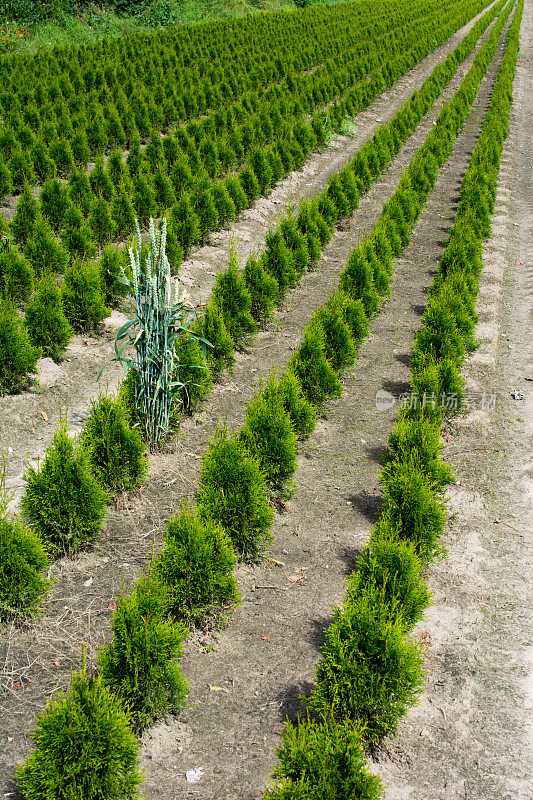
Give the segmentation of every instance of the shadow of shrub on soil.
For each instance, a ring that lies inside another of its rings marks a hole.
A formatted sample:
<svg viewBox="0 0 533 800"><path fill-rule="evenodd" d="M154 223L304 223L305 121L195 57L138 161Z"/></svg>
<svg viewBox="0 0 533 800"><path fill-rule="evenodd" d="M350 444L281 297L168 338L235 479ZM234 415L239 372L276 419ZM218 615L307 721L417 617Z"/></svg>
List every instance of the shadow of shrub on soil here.
<svg viewBox="0 0 533 800"><path fill-rule="evenodd" d="M381 494L371 494L365 491L360 493L351 495L348 498L354 508L363 516L373 524L376 524L383 508L383 499Z"/></svg>
<svg viewBox="0 0 533 800"><path fill-rule="evenodd" d="M297 721L299 717L306 717L307 713L305 703L301 698L309 698L315 687L310 681L303 681L288 687L282 692L278 694L277 699L279 702L279 715L282 720L289 719L293 724Z"/></svg>

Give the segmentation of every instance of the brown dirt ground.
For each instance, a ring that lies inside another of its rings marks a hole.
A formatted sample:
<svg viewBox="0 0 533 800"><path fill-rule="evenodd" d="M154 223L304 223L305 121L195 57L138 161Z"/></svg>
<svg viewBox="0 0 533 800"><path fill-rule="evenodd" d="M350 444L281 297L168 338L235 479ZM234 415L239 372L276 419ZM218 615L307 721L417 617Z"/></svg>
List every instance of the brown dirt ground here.
<svg viewBox="0 0 533 800"><path fill-rule="evenodd" d="M452 222L461 178L474 145L491 88L492 72L406 251L398 263L390 300L375 322L356 367L345 376L345 395L326 409L312 438L299 449L298 490L286 513L277 516L271 558L261 567L238 567L243 603L226 630L191 637L182 667L191 684L190 706L181 717L153 726L143 736L144 793L149 799L198 797L204 800L250 800L260 798L273 763L283 718L298 711L298 695L310 687L323 630L379 509L378 462L395 414L375 411L375 394L381 387L400 392L408 378L408 356L447 229ZM471 387L499 391L503 406L481 421L475 412L461 419L448 431L448 446L460 483L452 488L453 522L448 537L449 558L431 573L436 602L419 632L429 645L428 692L403 725L398 738L384 746L375 767L385 778L387 798L484 798L488 800L529 799L522 741L525 609L522 605L527 562L524 542L508 525L526 534L524 499L529 429L515 418L517 401L509 400L509 387L527 389L523 329L532 291L517 267L517 229L522 262L531 246L527 165L532 162L525 117L532 56L520 64L511 135L507 143L493 239L487 248L489 269L480 299L487 338L467 369ZM317 270L306 277L250 352L241 354L234 373L218 386L200 415L186 421L166 452L155 456L151 480L143 496L112 512L102 542L73 560L58 562L56 596L48 603L44 620L25 630L8 631L9 652L0 654L6 691L3 699L0 764L7 779L29 748L33 716L57 685L67 685L70 666L78 666L81 642L89 643L90 654L106 636L110 615L107 606L123 581L129 582L144 565L166 519L176 509L182 492L195 484L198 460L217 420L224 416L238 425L257 376L286 363L313 308L327 297L352 245L377 216L409 158L429 130L414 137L346 228L334 238ZM204 772L198 783L187 783L186 771L199 768ZM8 689L18 677L23 679L23 692ZM531 9L524 19L524 37L531 29ZM498 459L490 451L498 443Z"/></svg>

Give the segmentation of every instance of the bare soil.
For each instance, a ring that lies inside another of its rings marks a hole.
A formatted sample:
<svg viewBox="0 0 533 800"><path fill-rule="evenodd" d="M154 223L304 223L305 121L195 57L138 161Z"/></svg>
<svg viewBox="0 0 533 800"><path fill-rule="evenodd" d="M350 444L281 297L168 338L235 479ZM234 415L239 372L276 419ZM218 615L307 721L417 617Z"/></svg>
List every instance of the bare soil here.
<svg viewBox="0 0 533 800"><path fill-rule="evenodd" d="M531 250L530 124L531 129L531 2L524 15L523 36L529 54L520 59L510 137L507 142L492 239L486 249L486 271L479 306L484 341L468 365L466 376L473 391L498 392L496 409L461 416L447 431L447 452L459 479L450 492L451 519L447 537L448 557L429 575L436 602L417 632L427 647L427 693L401 726L400 736L384 745L373 768L384 777L387 798L506 800L531 800L525 726L527 709L526 660L533 652L527 637L527 591L531 598L526 497L531 501L531 418L525 423L525 410L533 405L525 376L533 377L527 322L531 299L531 277L524 269ZM203 800L259 800L271 771L284 717L299 712L299 695L310 690L324 629L380 509L379 462L396 410L376 411L375 394L382 387L398 395L408 384L409 355L425 301L456 208L458 188L475 144L495 75L495 62L396 271L389 302L380 313L354 367L344 376L344 396L326 408L311 439L300 447L296 493L285 513L276 516L273 548L263 566L237 568L243 602L224 631L200 631L189 639L182 668L192 687L186 713L151 727L143 736L144 795L148 798L199 798ZM14 767L28 753L33 719L57 685L68 686L70 668L79 666L82 643L89 646L89 662L107 635L113 600L123 581L128 585L161 542L161 531L183 494L196 485L199 459L217 421L225 416L236 426L260 376L287 363L314 308L329 295L353 245L374 222L407 163L428 132L435 116L425 121L351 220L332 240L315 272L308 274L249 352L240 353L234 373L219 384L199 415L185 421L165 451L154 456L150 480L144 492L110 511L103 539L90 550L55 564L56 590L40 623L5 632L0 657L2 673L0 770L9 793ZM46 444L60 389L56 393L8 398L30 429L19 438L0 433L0 447L10 444L19 460ZM425 62L427 71L404 79L402 96L382 98L369 113L367 136L378 117L385 120L433 68L442 51ZM67 391L80 407L86 387L80 373ZM257 246L271 216L253 224L249 244ZM33 406L27 398L49 399L47 407ZM515 387L527 396L522 402L509 397ZM34 447L32 427L44 438ZM87 353L106 346L89 344Z"/></svg>

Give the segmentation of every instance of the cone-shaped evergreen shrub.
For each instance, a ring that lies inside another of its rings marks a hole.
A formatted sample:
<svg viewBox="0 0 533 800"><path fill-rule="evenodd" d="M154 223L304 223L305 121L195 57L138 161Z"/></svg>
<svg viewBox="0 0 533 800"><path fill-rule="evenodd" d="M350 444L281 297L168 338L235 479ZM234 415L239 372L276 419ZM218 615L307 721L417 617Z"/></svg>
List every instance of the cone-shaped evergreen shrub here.
<svg viewBox="0 0 533 800"><path fill-rule="evenodd" d="M124 708L121 700L104 686L101 677L88 679L84 666L81 672L72 674L70 690L66 693L60 692L39 717L32 737L35 748L17 772L19 786L28 800L44 800L49 797L62 800L78 797L88 800L111 797L115 800L133 800L138 797L138 786L143 782L138 766L139 745L130 726L132 716Z"/></svg>
<svg viewBox="0 0 533 800"><path fill-rule="evenodd" d="M363 246L364 254L371 268L373 281L377 291L382 296L387 294L389 289L390 281L389 275L385 267L375 251L374 244L371 237L364 242Z"/></svg>
<svg viewBox="0 0 533 800"><path fill-rule="evenodd" d="M266 237L266 249L262 257L265 270L275 278L278 284L279 298L283 298L288 288L296 285L298 277L294 264L294 258L280 232L269 232Z"/></svg>
<svg viewBox="0 0 533 800"><path fill-rule="evenodd" d="M368 334L369 322L367 317L361 300L353 300L346 293L338 289L328 302L328 306L338 309L347 325L355 344L357 350L361 342Z"/></svg>
<svg viewBox="0 0 533 800"><path fill-rule="evenodd" d="M392 617L401 616L406 631L410 630L422 617L425 610L431 603L431 595L421 575L422 565L412 545L403 541L391 539L376 542L372 548L365 548L357 565L357 572L348 580L347 604L362 594L376 592L380 595L380 599L389 609Z"/></svg>
<svg viewBox="0 0 533 800"><path fill-rule="evenodd" d="M217 213L220 226L224 226L235 218L236 212L236 208L232 199L224 182L220 182L213 187L212 192L212 196Z"/></svg>
<svg viewBox="0 0 533 800"><path fill-rule="evenodd" d="M359 721L364 725L363 736L366 742L375 743L388 734L393 734L401 717L406 713L407 708L415 704L423 685L422 656L418 645L405 638L402 618L391 618L388 607L373 594L365 592L350 599L343 609L336 609L334 620L326 632L326 639L317 671L317 686L309 701L311 708L327 713L332 713L335 718Z"/></svg>
<svg viewBox="0 0 533 800"><path fill-rule="evenodd" d="M75 164L80 170L86 170L91 156L91 152L88 144L86 135L84 131L80 131L75 133L71 141L71 150Z"/></svg>
<svg viewBox="0 0 533 800"><path fill-rule="evenodd" d="M210 232L218 230L219 224L219 220L216 205L211 190L207 189L200 193L197 197L194 205L194 209L199 221L200 229L200 243L205 242Z"/></svg>
<svg viewBox="0 0 533 800"><path fill-rule="evenodd" d="M337 208L335 202L329 194L322 192L317 202L318 211L328 226L330 233L330 237L338 218L337 213Z"/></svg>
<svg viewBox="0 0 533 800"><path fill-rule="evenodd" d="M236 562L236 555L229 536L221 525L209 518L201 518L191 507L183 506L178 514L169 520L165 537L165 546L153 564L153 573L167 588L169 595L168 609L175 619L184 621L189 625L204 622L209 617L239 602L239 593L233 573Z"/></svg>
<svg viewBox="0 0 533 800"><path fill-rule="evenodd" d="M112 496L125 491L134 491L142 485L148 474L148 463L146 455L146 449L139 431L131 428L129 415L125 405L117 396L102 394L90 402L89 414L85 422L80 440L88 455L93 473L102 487Z"/></svg>
<svg viewBox="0 0 533 800"><path fill-rule="evenodd" d="M338 723L332 720L317 721L309 719L294 725L288 720L283 735L283 742L277 749L276 754L280 762L273 772L273 778L282 783L266 792L265 800L344 800L380 800L382 791L381 780L369 772L362 746L361 726L359 722L345 721Z"/></svg>
<svg viewBox="0 0 533 800"><path fill-rule="evenodd" d="M305 331L303 343L291 358L289 365L301 384L304 395L309 402L316 406L321 405L330 397L339 397L342 392L342 385L333 368L325 356L325 334L321 327L314 325L308 325Z"/></svg>
<svg viewBox="0 0 533 800"><path fill-rule="evenodd" d="M8 249L4 251L0 251L0 297L18 306L27 301L33 289L34 275L31 265L13 249Z"/></svg>
<svg viewBox="0 0 533 800"><path fill-rule="evenodd" d="M252 255L248 259L243 274L244 282L250 294L251 300L250 314L257 324L264 323L268 318L272 312L279 293L278 284L275 278L264 269L263 259Z"/></svg>
<svg viewBox="0 0 533 800"><path fill-rule="evenodd" d="M314 429L316 424L316 412L315 408L305 397L299 380L296 376L292 369L288 369L283 376L277 385L277 389L282 403L289 416L294 429L299 438L306 439ZM268 385L265 390L268 391Z"/></svg>
<svg viewBox="0 0 533 800"><path fill-rule="evenodd" d="M0 396L20 392L30 381L29 376L36 372L36 365L41 354L40 350L31 344L27 331L23 325L14 307L7 301L0 299Z"/></svg>
<svg viewBox="0 0 533 800"><path fill-rule="evenodd" d="M194 338L176 342L176 359L177 365L176 380L180 385L176 387L175 391L178 396L177 408L191 415L201 400L205 399L211 390L213 383L210 369L207 364L207 353L210 348L206 348L205 356L201 343Z"/></svg>
<svg viewBox="0 0 533 800"><path fill-rule="evenodd" d="M204 318L198 325L198 333L212 345L207 348L207 358L210 371L213 379L217 380L223 370L232 367L235 361L233 340L226 328L223 315L218 302L212 296L204 311Z"/></svg>
<svg viewBox="0 0 533 800"><path fill-rule="evenodd" d="M236 552L244 559L250 561L257 560L264 552L272 537L270 530L274 517L268 504L266 483L257 461L251 457L240 439L223 428L217 431L207 450L202 463L201 480L198 492L197 505L200 516L205 519L211 519L221 525L230 537Z"/></svg>
<svg viewBox="0 0 533 800"><path fill-rule="evenodd" d="M111 308L115 308L126 295L127 290L124 284L120 282L121 274L121 266L123 262L123 257L120 251L110 247L106 247L103 251L102 256L98 264L99 279L105 305Z"/></svg>
<svg viewBox="0 0 533 800"><path fill-rule="evenodd" d="M61 296L65 315L76 332L84 332L96 330L109 313L109 309L104 305L99 276L97 267L87 262L77 262L67 269L65 273Z"/></svg>
<svg viewBox="0 0 533 800"><path fill-rule="evenodd" d="M88 217L91 203L93 196L89 180L86 174L75 170L69 178L69 197L73 204L83 213L84 217Z"/></svg>
<svg viewBox="0 0 533 800"><path fill-rule="evenodd" d="M103 682L129 709L134 730L138 731L169 712L174 713L182 708L189 688L182 676L180 665L177 660L181 654L181 647L186 634L186 628L165 618L168 599L165 589L159 582L150 577L143 577L130 594L123 594L119 599L111 623L113 641L98 654L98 668Z"/></svg>
<svg viewBox="0 0 533 800"><path fill-rule="evenodd" d="M98 197L90 202L89 220L89 224L96 242L100 248L107 244L113 239L115 232L115 224L111 216L108 203L102 197Z"/></svg>
<svg viewBox="0 0 533 800"><path fill-rule="evenodd" d="M40 209L37 201L33 196L31 189L29 185L25 185L22 194L18 197L15 214L11 223L11 230L15 243L24 246L28 240L33 234L35 225L40 215Z"/></svg>
<svg viewBox="0 0 533 800"><path fill-rule="evenodd" d="M293 267L299 277L306 269L310 260L306 237L299 229L296 218L290 215L281 220L278 226L278 230L292 254L293 258Z"/></svg>
<svg viewBox="0 0 533 800"><path fill-rule="evenodd" d="M393 263L393 253L383 224L379 223L375 227L369 240L372 244L375 253L389 276L392 275L394 266Z"/></svg>
<svg viewBox="0 0 533 800"><path fill-rule="evenodd" d="M93 475L87 453L69 437L66 419L60 418L51 444L45 451L44 459L38 469L28 465L24 478L27 484L21 505L22 512L50 549L57 553L70 553L97 537L101 529L106 510L106 495Z"/></svg>
<svg viewBox="0 0 533 800"><path fill-rule="evenodd" d="M264 152L263 149L256 149L251 154L249 158L249 164L254 173L260 188L260 192L264 195L268 193L271 187L273 176L269 161Z"/></svg>
<svg viewBox="0 0 533 800"><path fill-rule="evenodd" d="M452 482L451 468L442 461L439 454L442 447L439 428L426 419L410 419L404 412L399 415L396 425L389 438L389 442L392 458L401 461L406 461L412 458L416 458L429 479L441 486Z"/></svg>
<svg viewBox="0 0 533 800"><path fill-rule="evenodd" d="M41 190L40 196L40 200L42 212L49 222L54 231L58 232L63 225L65 214L69 204L68 191L61 183L58 179L48 179L44 184Z"/></svg>
<svg viewBox="0 0 533 800"><path fill-rule="evenodd" d="M380 303L378 293L374 284L373 278L372 269L366 258L362 248L358 247L350 254L346 267L341 274L340 284L340 288L348 294L354 299L359 299L362 301L367 317L370 318L376 314Z"/></svg>
<svg viewBox="0 0 533 800"><path fill-rule="evenodd" d="M58 362L63 359L72 335L72 331L63 311L60 291L53 277L45 276L39 284L36 293L27 307L25 314L25 325L28 331L31 343L35 346L40 348L44 357L49 357Z"/></svg>
<svg viewBox="0 0 533 800"><path fill-rule="evenodd" d="M212 294L222 313L226 328L233 340L235 347L241 347L248 341L251 335L257 330L257 326L251 314L251 296L248 290L243 276L239 270L238 256L234 247L230 246L230 256L228 268L223 272L218 274Z"/></svg>
<svg viewBox="0 0 533 800"><path fill-rule="evenodd" d="M48 565L48 557L38 536L18 519L8 519L7 514L7 503L10 499L5 490L0 488L0 621L23 615L31 615L37 611L40 602L49 588L49 581L41 574Z"/></svg>
<svg viewBox="0 0 533 800"><path fill-rule="evenodd" d="M183 249L185 257L187 257L192 247L199 243L201 235L200 221L192 206L189 196L185 192L180 199L172 209L170 223L170 229Z"/></svg>
<svg viewBox="0 0 533 800"><path fill-rule="evenodd" d="M61 241L64 247L72 256L76 256L82 258L90 258L94 253L95 248L92 238L92 232L89 226L85 224L82 212L69 201L69 205L65 213L64 220L64 228L61 235Z"/></svg>
<svg viewBox="0 0 533 800"><path fill-rule="evenodd" d="M385 490L384 509L373 535L376 541L392 534L403 540L411 542L422 561L427 562L436 556L441 550L440 538L444 530L445 518L445 511L442 503L435 493L436 484L431 483L418 461L413 458L402 462L394 461L385 467L380 478Z"/></svg>
<svg viewBox="0 0 533 800"><path fill-rule="evenodd" d="M324 333L324 351L327 359L335 371L338 372L345 367L353 364L356 358L356 345L341 309L335 303L329 303L324 306L318 308L312 318L311 324L315 324L321 327Z"/></svg>
<svg viewBox="0 0 533 800"><path fill-rule="evenodd" d="M108 204L111 200L113 195L113 184L111 179L105 168L102 158L97 158L95 164L94 168L89 177L89 181L94 195L98 198L103 198Z"/></svg>
<svg viewBox="0 0 533 800"><path fill-rule="evenodd" d="M144 227L148 226L150 218L157 216L157 206L155 197L155 193L150 184L148 177L141 171L138 177L134 179L133 205L135 210L136 217L140 225Z"/></svg>
<svg viewBox="0 0 533 800"><path fill-rule="evenodd" d="M126 238L135 231L135 210L132 202L122 182L118 187L116 193L113 197L110 208L110 215L115 227L115 234L121 239Z"/></svg>
<svg viewBox="0 0 533 800"><path fill-rule="evenodd" d="M236 214L240 214L244 209L248 207L248 200L242 184L238 178L229 176L225 182L229 194L235 206Z"/></svg>
<svg viewBox="0 0 533 800"><path fill-rule="evenodd" d="M349 215L351 210L349 201L344 192L342 184L339 175L333 175L326 190L327 194L334 204L336 212L336 220L344 218Z"/></svg>
<svg viewBox="0 0 533 800"><path fill-rule="evenodd" d="M13 184L11 174L7 166L4 162L0 152L0 201L2 201L5 196L11 194L13 188Z"/></svg>
<svg viewBox="0 0 533 800"><path fill-rule="evenodd" d="M261 193L261 188L254 172L250 166L246 166L238 175L238 179L242 187L247 199L247 207L252 206Z"/></svg>
<svg viewBox="0 0 533 800"><path fill-rule="evenodd" d="M239 438L251 455L257 460L271 491L281 498L285 495L288 485L295 473L297 465L296 446L297 438L289 415L285 409L278 392L271 390L257 393L247 407L246 414Z"/></svg>
<svg viewBox="0 0 533 800"><path fill-rule="evenodd" d="M69 261L69 254L64 248L56 242L54 235L47 221L41 218L36 221L31 238L28 241L25 248L25 257L32 266L37 277L41 277L45 275L51 275L64 272Z"/></svg>
<svg viewBox="0 0 533 800"><path fill-rule="evenodd" d="M455 319L445 302L445 298L438 296L431 299L424 314L424 325L417 335L412 357L412 363L415 368L423 354L432 355L436 361L447 358L460 365L464 361L465 351L463 339L457 327Z"/></svg>

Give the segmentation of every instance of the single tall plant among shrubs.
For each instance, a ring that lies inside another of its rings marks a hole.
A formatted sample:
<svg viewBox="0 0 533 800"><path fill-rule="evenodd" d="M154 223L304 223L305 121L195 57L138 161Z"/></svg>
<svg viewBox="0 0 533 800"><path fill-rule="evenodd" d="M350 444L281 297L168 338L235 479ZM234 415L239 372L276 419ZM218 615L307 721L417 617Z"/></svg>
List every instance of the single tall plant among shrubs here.
<svg viewBox="0 0 533 800"><path fill-rule="evenodd" d="M176 381L176 342L197 338L190 329L196 314L188 304L179 298L177 280L173 290L170 265L165 251L166 239L166 219L164 218L159 228L150 219L148 251L143 264L142 259L143 246L140 229L137 222L136 250L130 249L131 279L123 272L123 280L129 292L135 316L118 331L115 344L116 359L136 374L135 389L135 405L147 439L151 445L156 445L169 429L175 396ZM124 349L129 340L133 343L134 357L129 359L123 355Z"/></svg>
<svg viewBox="0 0 533 800"><path fill-rule="evenodd" d="M81 672L72 674L70 687L67 693L60 692L38 718L36 727L32 734L34 749L17 772L18 783L27 800L46 800L53 797L57 800L70 800L83 797L87 800L101 800L108 797L117 800L135 800L138 796L138 787L142 780L138 765L139 744L131 728L131 716L117 696L105 687L100 676L92 680L87 676L84 664Z"/></svg>
<svg viewBox="0 0 533 800"><path fill-rule="evenodd" d="M169 520L165 537L165 547L153 563L153 573L166 587L169 595L168 606L173 617L189 624L201 623L209 616L236 604L240 598L233 572L236 561L236 555L228 534L220 524L209 518L201 518L190 506L183 506L179 513Z"/></svg>
<svg viewBox="0 0 533 800"><path fill-rule="evenodd" d="M106 510L106 495L93 474L86 451L69 437L66 417L60 417L51 445L45 451L43 462L38 469L30 465L25 472L26 489L21 504L22 513L54 553L70 553L97 537L101 530Z"/></svg>

